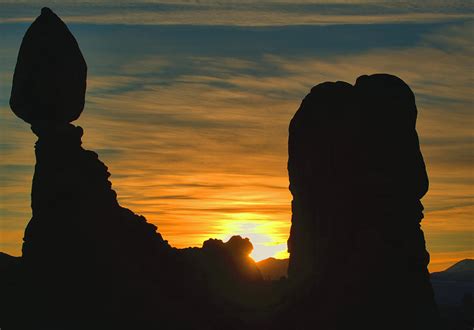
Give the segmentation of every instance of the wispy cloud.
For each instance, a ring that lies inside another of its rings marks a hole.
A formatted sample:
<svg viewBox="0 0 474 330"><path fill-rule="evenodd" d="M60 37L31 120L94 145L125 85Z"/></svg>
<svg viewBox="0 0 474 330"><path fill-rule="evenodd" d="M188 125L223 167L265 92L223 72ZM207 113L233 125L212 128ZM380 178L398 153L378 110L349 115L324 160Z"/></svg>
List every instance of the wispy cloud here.
<svg viewBox="0 0 474 330"><path fill-rule="evenodd" d="M101 1L94 2L53 1L49 3L68 23L119 24L141 24L159 25L176 24L209 25L262 26L276 26L318 24L322 25L337 24L358 24L424 22L432 22L473 18L473 8L462 1L434 1L426 2L414 1L410 3L398 1L240 1ZM0 17L0 23L28 22L38 13L32 12L45 4L38 1L23 1L19 2L3 1L5 8L4 13Z"/></svg>
<svg viewBox="0 0 474 330"><path fill-rule="evenodd" d="M472 149L472 41L469 36L472 26L469 22L454 25L434 27L417 40L416 44L388 46L381 42L379 46L345 52L332 49L329 42L325 52L284 53L270 44L258 53L227 55L224 43L211 54L202 54L202 38L193 46L196 51L184 54L161 53L149 45L163 39L142 38L143 54L118 60L113 66L91 70L87 107L78 123L85 128L84 147L100 151L101 159L108 164L121 204L146 216L173 245L181 247L200 244L209 237L225 238L232 234L250 235L260 251L284 252L290 224L290 199L286 168L288 123L302 99L312 86L323 81L345 80L353 83L359 75L380 72L394 73L405 80L415 92L419 111L418 130L431 181L430 191L423 201L426 207L426 218L423 223L429 247L433 250L434 267L444 267L446 261L437 261L449 249L462 256L473 250L465 241L454 249L450 243L474 231L471 224L473 206ZM11 133L2 137L3 148L0 166L15 166L7 171L12 176L0 176L12 191L18 191L18 195L2 201L3 210L29 209L30 166L32 171L34 136L8 111L6 104L1 110L3 126ZM16 234L9 234L3 246L10 252L18 251L21 242ZM8 215L14 227L8 230L18 234L29 218L21 219L16 215ZM101 56L117 60L112 51L105 49ZM252 44L241 43L240 49L253 48Z"/></svg>

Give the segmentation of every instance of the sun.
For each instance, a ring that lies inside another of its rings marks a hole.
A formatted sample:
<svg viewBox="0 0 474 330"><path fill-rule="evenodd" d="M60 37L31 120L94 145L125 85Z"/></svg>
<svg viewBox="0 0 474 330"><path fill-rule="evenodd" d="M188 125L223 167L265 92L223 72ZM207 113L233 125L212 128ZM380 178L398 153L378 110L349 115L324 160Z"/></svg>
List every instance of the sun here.
<svg viewBox="0 0 474 330"><path fill-rule="evenodd" d="M247 219L251 219L255 218L255 215L245 213L233 214L234 221L225 221L223 231L224 233L223 238L224 242L234 235L239 235L250 240L254 247L249 256L257 262L270 257L279 258L288 258L287 247L286 240L282 234L281 229L276 224L279 222L266 220L242 220L242 218Z"/></svg>

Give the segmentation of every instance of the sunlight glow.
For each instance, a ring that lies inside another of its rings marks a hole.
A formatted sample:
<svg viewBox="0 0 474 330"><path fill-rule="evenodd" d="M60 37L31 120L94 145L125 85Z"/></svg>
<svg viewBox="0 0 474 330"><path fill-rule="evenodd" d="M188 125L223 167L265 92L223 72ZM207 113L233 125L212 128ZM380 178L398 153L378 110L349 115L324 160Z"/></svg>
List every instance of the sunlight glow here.
<svg viewBox="0 0 474 330"><path fill-rule="evenodd" d="M226 222L224 231L225 235L223 239L225 242L231 237L238 234L244 238L249 238L254 248L250 256L253 259L258 262L269 257L282 258L288 258L286 240L281 237L278 223L269 221L247 220L239 220L242 219L254 218L255 215L249 214L235 214L234 216L236 220Z"/></svg>

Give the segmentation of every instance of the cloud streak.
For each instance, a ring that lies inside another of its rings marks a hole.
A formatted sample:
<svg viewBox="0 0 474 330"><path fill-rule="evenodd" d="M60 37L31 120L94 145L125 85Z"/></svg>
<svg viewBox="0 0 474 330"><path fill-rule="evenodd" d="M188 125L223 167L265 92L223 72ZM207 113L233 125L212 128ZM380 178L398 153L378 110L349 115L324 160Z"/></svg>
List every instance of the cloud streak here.
<svg viewBox="0 0 474 330"><path fill-rule="evenodd" d="M326 52L308 51L302 54L286 53L274 48L271 40L258 52L227 54L224 46L205 56L197 43L194 51L183 55L160 52L150 46L158 41L151 34L145 38L134 30L143 48L143 55L116 54L114 49L95 47L93 53L112 60L98 62L102 67L92 67L85 111L78 123L85 128L84 147L100 151L100 157L109 167L113 183L122 204L147 217L172 244L179 247L198 246L209 237L225 238L232 234L249 235L260 251L283 256L290 223L290 199L286 168L288 123L302 99L314 84L329 80L342 80L353 82L359 75L380 72L394 73L404 79L414 90L419 111L418 130L431 181L430 192L423 201L426 207L426 218L423 223L429 248L433 251L433 267L445 267L447 250L458 256L468 255L473 248L466 243L465 234L474 232L471 222L473 208L472 171L472 75L472 43L469 34L473 27L469 22L446 26L436 26L418 38L416 44L372 47L344 52L331 48L331 43L324 45ZM29 194L32 170L34 136L9 111L6 104L7 96L2 94L1 127L3 132L1 143L0 178L7 189L1 191L2 222L6 218L1 249L17 255L21 242L21 233L28 220ZM8 74L2 74L2 85L10 85ZM240 48L253 50L254 45L242 43ZM10 210L27 210L16 215ZM462 243L452 247L457 239ZM262 30L250 30L255 34Z"/></svg>
<svg viewBox="0 0 474 330"><path fill-rule="evenodd" d="M462 20L473 18L473 8L462 1L437 1L423 2L415 1L408 5L406 2L374 1L247 1L240 2L204 1L195 2L181 1L104 1L79 3L70 1L51 2L55 9L68 23L154 25L174 25L178 24L197 25L269 26L309 25L356 24L377 24L419 22L432 22ZM4 14L0 15L0 23L7 23L30 22L35 16L39 6L44 5L36 1L25 1L19 2L3 1L5 9Z"/></svg>

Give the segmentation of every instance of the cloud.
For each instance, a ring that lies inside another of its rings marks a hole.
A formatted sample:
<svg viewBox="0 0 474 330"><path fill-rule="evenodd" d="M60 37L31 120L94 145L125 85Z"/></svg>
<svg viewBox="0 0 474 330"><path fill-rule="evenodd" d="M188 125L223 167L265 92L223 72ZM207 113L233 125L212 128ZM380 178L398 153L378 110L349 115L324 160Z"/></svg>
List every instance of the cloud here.
<svg viewBox="0 0 474 330"><path fill-rule="evenodd" d="M431 176L431 189L424 201L427 208L427 218L423 224L429 238L443 232L469 229L467 221L472 200L472 180L468 181L473 157L470 153L472 118L470 110L472 80L465 68L470 66L469 44L459 53L459 41L455 52L449 48L441 49L435 46L446 38L444 31L437 31L437 39L432 35L427 36L418 47L395 49L378 49L350 56L339 55L330 58L286 57L266 55L258 62L270 63L274 70L256 75L251 72L245 74L241 71L254 65L250 62L240 67L232 67L236 60L229 59L225 62L218 59L193 59L198 63L206 63L207 75L189 72L162 86L149 87L146 91L135 91L123 94L112 106L116 110L120 104L126 109L133 106L153 112L173 112L190 124L184 125L178 121L163 121L163 117L157 116L156 122L148 118L139 124L150 123L150 133L158 126L181 132L155 139L162 141L182 137L180 153L187 155L180 159L174 159L172 171L192 180L220 181L223 185L199 196L199 207L187 205L173 207L169 212L184 217L202 213L205 221L235 221L231 214L254 214L254 220L274 218L287 225L289 220L289 193L284 190L279 194L271 196L263 188L249 189L249 177L234 178L230 173L248 173L269 182L278 178L284 188L287 184L286 173L286 132L288 121L303 96L317 82L328 80L353 80L362 73L391 72L404 78L417 94L420 116L418 124L423 149ZM226 181L242 182L242 186L234 189L248 189L241 194L233 194L233 189L225 186ZM277 132L273 143L265 143L266 131ZM239 201L250 196L251 203L243 208ZM258 205L258 201L269 201L273 203L262 208ZM281 228L281 236L287 235L288 226ZM103 100L99 107L105 109L109 101ZM237 204L223 207L229 199ZM125 99L134 100L134 104L127 104ZM145 143L143 150L153 149ZM161 226L166 232L166 223ZM445 34L453 33L450 28ZM219 236L219 229L213 232ZM259 148L246 147L253 145Z"/></svg>
<svg viewBox="0 0 474 330"><path fill-rule="evenodd" d="M89 97L95 94L102 94L114 92L119 91L123 88L129 88L133 83L137 83L140 81L137 77L122 75L111 75L109 76L105 75L98 77L93 75L87 78L87 93Z"/></svg>
<svg viewBox="0 0 474 330"><path fill-rule="evenodd" d="M438 1L422 2L416 1L408 5L404 2L374 1L300 1L296 2L286 1L194 1L109 1L87 2L66 1L56 2L50 4L67 23L163 25L185 24L192 25L271 26L303 25L314 24L323 25L340 24L411 23L460 20L472 18L473 8L461 1ZM0 23L29 22L37 15L38 7L44 5L37 1L26 1L18 2L4 1L5 13L0 16Z"/></svg>

